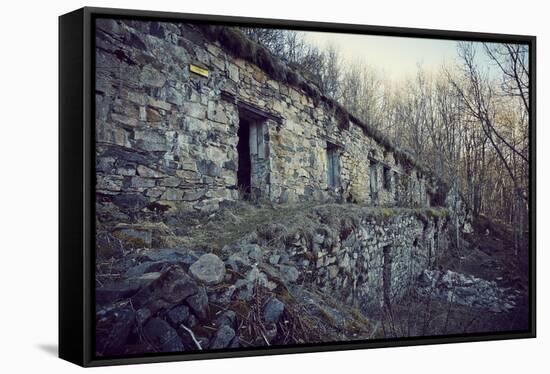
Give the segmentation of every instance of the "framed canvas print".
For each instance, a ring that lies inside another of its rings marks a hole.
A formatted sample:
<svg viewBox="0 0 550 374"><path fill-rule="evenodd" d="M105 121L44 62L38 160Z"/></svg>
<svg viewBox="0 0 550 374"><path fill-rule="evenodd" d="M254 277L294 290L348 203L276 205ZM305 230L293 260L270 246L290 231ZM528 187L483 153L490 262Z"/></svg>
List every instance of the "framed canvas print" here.
<svg viewBox="0 0 550 374"><path fill-rule="evenodd" d="M84 8L60 17L60 97L59 356L80 365L90 366L516 338L535 337L535 37L526 36L368 26L96 8Z"/></svg>

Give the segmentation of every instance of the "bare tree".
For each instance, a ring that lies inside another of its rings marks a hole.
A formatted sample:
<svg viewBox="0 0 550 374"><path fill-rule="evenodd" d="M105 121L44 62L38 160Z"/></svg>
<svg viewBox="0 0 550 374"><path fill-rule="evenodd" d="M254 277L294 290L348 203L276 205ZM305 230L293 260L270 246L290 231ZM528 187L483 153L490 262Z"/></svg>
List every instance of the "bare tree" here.
<svg viewBox="0 0 550 374"><path fill-rule="evenodd" d="M357 62L347 67L342 76L340 102L349 110L365 122L374 127L378 128L381 120L381 107L380 103L382 98L382 81L379 75L374 69L363 63Z"/></svg>
<svg viewBox="0 0 550 374"><path fill-rule="evenodd" d="M526 190L522 186L521 182L511 163L511 159L505 153L507 149L526 162L528 162L527 155L524 154L514 146L514 142L507 138L497 127L495 122L498 121L499 110L496 106L494 89L487 75L480 72L475 62L475 50L472 43L460 43L458 52L463 61L463 83L452 77L449 78L462 100L469 114L479 122L483 131L489 140L501 161L508 175L514 184L516 194L523 199L527 200Z"/></svg>
<svg viewBox="0 0 550 374"><path fill-rule="evenodd" d="M491 44L485 43L484 48L486 53L489 57L499 68L502 73L501 87L503 92L511 96L519 97L528 113L529 110L529 84L530 80L529 67L529 51L527 45L519 44Z"/></svg>
<svg viewBox="0 0 550 374"><path fill-rule="evenodd" d="M528 117L529 109L528 74L527 65L520 46L506 45L492 46L484 45L483 47L488 56L498 67L501 75L500 84L486 71L482 71L476 62L476 46L472 43L458 43L458 54L462 61L462 68L460 76L448 74L448 78L465 107L465 116L473 125L473 131L480 128L482 135L478 134L477 139L470 138L470 143L466 142L465 167L480 169L483 173L479 189L472 181L468 187L470 200L474 205L474 213L483 211L482 197L496 201L494 193L484 183L500 190L499 209L485 209L500 218L507 217L506 221L512 224L514 230L516 251L523 247L524 229L528 213L528 175L529 167L528 144ZM477 173L466 173L464 180L475 181ZM498 173L498 168L504 168L505 175ZM481 150L481 159L477 154ZM489 148L494 154L488 153ZM490 148L485 147L486 142Z"/></svg>
<svg viewBox="0 0 550 374"><path fill-rule="evenodd" d="M336 47L332 44L328 46L324 52L324 64L321 68L321 73L322 89L327 95L336 99L340 99L341 89L341 77L340 56Z"/></svg>
<svg viewBox="0 0 550 374"><path fill-rule="evenodd" d="M239 28L246 36L255 41L259 44L265 47L272 52L275 56L282 56L284 52L285 48L285 36L289 31L278 29L248 27L246 28Z"/></svg>
<svg viewBox="0 0 550 374"><path fill-rule="evenodd" d="M325 94L336 99L356 116L385 134L398 146L410 150L415 157L449 182L463 196L475 215L485 214L504 220L518 228L518 243L527 218L529 156L528 128L529 118L529 51L525 44L487 44L459 43L457 49L459 64L455 66L443 66L438 70L425 70L420 64L414 77L404 80L389 81L362 60L348 65L342 62L337 46L331 45L321 48L308 43L303 32L274 29L242 28L243 32L254 40L263 45L306 78L316 83ZM476 57L480 51L492 62L492 71L480 69Z"/></svg>

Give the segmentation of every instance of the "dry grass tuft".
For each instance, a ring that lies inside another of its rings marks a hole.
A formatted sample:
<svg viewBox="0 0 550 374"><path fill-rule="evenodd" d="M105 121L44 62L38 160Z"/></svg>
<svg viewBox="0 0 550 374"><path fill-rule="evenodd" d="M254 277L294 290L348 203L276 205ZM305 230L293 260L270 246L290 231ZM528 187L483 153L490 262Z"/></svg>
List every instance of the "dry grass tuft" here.
<svg viewBox="0 0 550 374"><path fill-rule="evenodd" d="M444 209L433 208L421 209L393 208L372 207L355 204L331 204L301 203L278 205L274 206L270 204L253 204L243 201L239 201L213 214L207 215L185 215L186 225L178 227L174 235L169 236L169 239L180 246L192 249L218 253L227 245L233 245L243 242L257 243L265 247L275 249L281 245L290 245L298 238L302 238L310 246L316 233L321 233L333 238L337 235L346 237L365 219L380 222L392 219L395 215L406 214L414 214L426 221L432 217L442 217L448 214Z"/></svg>

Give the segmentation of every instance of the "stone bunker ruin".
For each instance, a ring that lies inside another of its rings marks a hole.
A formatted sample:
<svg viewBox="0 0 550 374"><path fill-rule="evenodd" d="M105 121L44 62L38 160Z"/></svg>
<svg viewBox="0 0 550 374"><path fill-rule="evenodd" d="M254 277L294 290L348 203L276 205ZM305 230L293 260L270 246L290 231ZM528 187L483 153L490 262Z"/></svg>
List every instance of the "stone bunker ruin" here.
<svg viewBox="0 0 550 374"><path fill-rule="evenodd" d="M440 206L445 202L446 186L406 153L394 146L378 131L349 113L338 103L323 94L315 85L270 55L265 48L246 38L233 28L182 23L139 22L98 19L96 35L96 82L95 91L97 196L99 211L120 208L121 212L144 209L161 209L171 211L216 211L222 202L249 199L283 203L305 201L362 203L379 206L416 207Z"/></svg>
<svg viewBox="0 0 550 374"><path fill-rule="evenodd" d="M161 214L212 213L222 209L225 203L246 199L274 204L290 204L306 202L347 203L380 208L371 218L364 216L353 230L339 231L329 240L321 240L322 231L315 235L311 243L301 242L282 249L292 267L298 268L303 279L351 304L381 305L401 296L424 269L433 268L438 253L446 248L450 219L447 212L458 208L449 204L448 187L405 152L392 144L383 134L346 111L340 104L323 94L315 85L269 54L265 48L246 38L233 28L184 23L168 23L105 19L96 22L95 57L96 215L100 223L129 223L122 228L114 227L119 233L150 247L153 233L136 218L140 213Z"/></svg>

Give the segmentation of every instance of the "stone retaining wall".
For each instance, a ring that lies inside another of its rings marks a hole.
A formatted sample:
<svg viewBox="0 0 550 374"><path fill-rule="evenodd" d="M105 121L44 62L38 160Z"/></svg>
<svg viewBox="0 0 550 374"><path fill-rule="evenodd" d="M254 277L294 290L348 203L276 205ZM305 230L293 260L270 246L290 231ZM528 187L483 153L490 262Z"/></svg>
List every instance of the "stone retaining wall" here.
<svg viewBox="0 0 550 374"><path fill-rule="evenodd" d="M316 286L322 293L331 295L335 298L352 305L379 310L381 306L399 300L417 281L424 270L431 269L448 246L448 217L445 210L432 210L429 216L424 212L392 212L383 217L364 217L356 228L336 230L319 230L310 242L303 236L298 236L284 251L278 250L275 258L270 258L270 263L283 269L288 265L295 267L299 276L296 282Z"/></svg>

